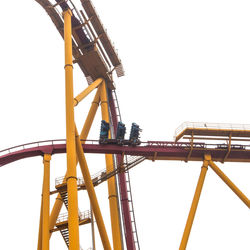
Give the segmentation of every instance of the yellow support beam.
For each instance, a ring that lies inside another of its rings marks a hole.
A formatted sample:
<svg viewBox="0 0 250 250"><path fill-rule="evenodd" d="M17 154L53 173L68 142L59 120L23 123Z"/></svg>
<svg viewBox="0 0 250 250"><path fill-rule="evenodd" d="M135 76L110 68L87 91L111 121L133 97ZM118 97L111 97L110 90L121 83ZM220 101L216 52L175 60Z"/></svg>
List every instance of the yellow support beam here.
<svg viewBox="0 0 250 250"><path fill-rule="evenodd" d="M208 160L210 156L205 156L205 160L203 161L203 165L201 168L201 172L198 181L194 196L190 210L186 224L181 242L179 249L180 250L185 250L186 248L189 237L194 219L195 215L197 209L200 196L204 182L206 174L208 167Z"/></svg>
<svg viewBox="0 0 250 250"><path fill-rule="evenodd" d="M42 221L43 215L42 217L43 205L42 207L43 202L42 195L41 197L41 201L40 216L39 228L38 239L38 243L37 250L42 250Z"/></svg>
<svg viewBox="0 0 250 250"><path fill-rule="evenodd" d="M49 238L50 240L49 233L49 224L50 204L50 164L51 156L50 154L46 154L45 153L43 162L44 164L44 170L43 189L43 194L42 202L43 200L42 209L42 250L49 250Z"/></svg>
<svg viewBox="0 0 250 250"><path fill-rule="evenodd" d="M216 174L225 182L228 186L243 202L249 209L250 207L250 201L240 190L224 173L211 159L209 162L209 165Z"/></svg>
<svg viewBox="0 0 250 250"><path fill-rule="evenodd" d="M118 198L115 180L114 176L110 178L109 178L107 182L108 182L109 201L111 220L112 232L113 242L113 246L114 250L121 250L122 248L122 242L121 233L120 222L119 213L118 202ZM101 91L100 95L101 99L101 103L102 119L110 123L108 108L108 101L107 96L106 85L104 81L101 86ZM105 154L106 163L106 167L107 173L111 172L114 170L113 159L112 155L110 154Z"/></svg>
<svg viewBox="0 0 250 250"><path fill-rule="evenodd" d="M87 139L91 127L98 108L100 100L100 89L99 87L94 98L90 109L85 122L83 128L81 132L80 139L82 140L86 140L86 137ZM63 204L63 201L60 195L61 194L58 194L51 213L50 218L50 230L52 230L53 229L55 225ZM65 181L66 179L67 172L65 175Z"/></svg>
<svg viewBox="0 0 250 250"><path fill-rule="evenodd" d="M69 250L79 250L80 246L79 241L79 230L78 207L77 187L76 166L75 130L74 119L74 108L73 85L73 74L72 51L72 39L71 20L72 14L70 10L66 10L63 14L64 20L64 30L65 52L65 74L66 110L66 141L67 163L67 176L66 180L67 184L68 200L68 218L69 240Z"/></svg>
<svg viewBox="0 0 250 250"><path fill-rule="evenodd" d="M50 215L50 222L49 229L51 230L53 229L55 225L60 212L63 205L63 201L59 193L58 194L54 204L53 208ZM50 238L52 234L53 233L50 233ZM65 177L66 179L66 176Z"/></svg>
<svg viewBox="0 0 250 250"><path fill-rule="evenodd" d="M80 101L81 101L96 88L103 82L103 79L101 78L99 78L96 80L83 91L78 95L74 98L74 106L77 106Z"/></svg>
<svg viewBox="0 0 250 250"><path fill-rule="evenodd" d="M93 123L94 118L95 118L96 113L99 106L100 100L100 87L99 87L94 98L89 111L83 127L80 135L80 139L82 140L86 140L88 136L90 129Z"/></svg>
<svg viewBox="0 0 250 250"><path fill-rule="evenodd" d="M76 128L76 146L77 154L80 165L81 170L90 201L96 220L96 221L100 235L104 249L107 250L111 250L110 242L109 241L105 226L101 212L98 202L94 187L92 181L90 173L87 164L82 147L79 136Z"/></svg>

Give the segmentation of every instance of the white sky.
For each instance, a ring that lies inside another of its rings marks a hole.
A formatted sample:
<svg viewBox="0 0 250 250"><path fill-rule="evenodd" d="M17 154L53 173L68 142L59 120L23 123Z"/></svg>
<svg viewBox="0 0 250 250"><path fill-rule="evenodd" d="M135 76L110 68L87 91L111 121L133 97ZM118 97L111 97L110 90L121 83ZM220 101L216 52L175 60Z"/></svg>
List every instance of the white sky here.
<svg viewBox="0 0 250 250"><path fill-rule="evenodd" d="M249 108L250 58L250 1L212 0L146 1L92 0L111 38L115 43L126 72L126 76L116 81L117 89L123 121L130 127L131 122L136 122L143 128L142 140L173 140L174 131L183 121L196 121L238 123L250 124ZM1 114L0 149L28 142L50 139L65 138L64 75L64 62L63 41L47 14L34 0L28 1L4 1L1 5L2 10L0 17L1 28L0 51L1 86L0 97ZM131 177L137 225L141 249L178 249L191 203L200 170L201 163L169 162L148 162L141 164L131 171ZM0 169L0 190L1 195L0 216L0 248L5 250L18 249L32 250L36 249L39 219L43 169L42 168L42 157L15 162ZM187 250L248 250L250 246L249 240L250 226L249 210L210 169L207 175L188 244ZM220 167L246 195L250 197L249 179L250 171L249 164L232 164L226 163ZM51 189L54 190L54 179L63 175L66 169L65 156L54 156L51 163ZM106 182L97 188L97 192L110 236L109 214ZM93 95L76 108L76 120L80 130ZM92 173L105 168L103 156L88 156L89 166ZM81 72L75 66L75 95L88 85ZM84 250L91 246L88 225L81 228L81 244ZM51 240L51 249L65 249L64 243L59 233L55 233ZM97 139L101 117L98 113L95 125L90 135L90 139ZM82 210L89 209L85 194L80 194L79 206ZM102 249L98 240L98 249ZM51 200L53 206L54 196Z"/></svg>

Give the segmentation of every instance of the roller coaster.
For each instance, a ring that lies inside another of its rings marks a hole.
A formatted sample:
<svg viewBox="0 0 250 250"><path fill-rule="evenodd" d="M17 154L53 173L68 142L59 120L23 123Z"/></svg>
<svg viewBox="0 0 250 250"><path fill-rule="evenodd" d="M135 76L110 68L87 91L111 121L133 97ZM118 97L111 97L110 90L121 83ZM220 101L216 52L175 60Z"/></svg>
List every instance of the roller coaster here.
<svg viewBox="0 0 250 250"><path fill-rule="evenodd" d="M64 40L65 46L65 75L66 97L66 139L58 139L33 142L16 146L0 151L0 167L23 159L40 156L43 158L44 170L39 231L37 250L49 250L50 236L56 232L60 232L67 248L71 250L77 250L81 249L79 238L79 227L91 223L93 239L94 223L96 222L103 248L118 250L122 249L135 250L140 249L139 239L133 206L132 193L129 174L129 170L146 160L155 161L159 160L176 161L197 161L202 162L201 171L179 249L182 250L186 249L193 222L207 171L209 166L249 209L250 201L246 196L222 171L214 162L250 162L250 125L232 124L190 123L183 123L176 131L174 141L139 141L139 126L133 122L129 140L124 140L125 128L122 122L113 76L114 71L120 77L124 76L123 66L91 1L87 0L80 0L83 9L79 11L71 0L58 0L54 2L47 0L36 0L44 9ZM109 239L101 208L94 188L104 182L107 182L112 236L112 243ZM58 154L67 154L67 169L64 176L56 178L54 190L50 190L50 165L51 157ZM97 91L80 134L75 124L74 111L76 106L92 92ZM93 175L91 174L84 154L101 154L105 155L106 168ZM89 86L75 97L73 95L73 65L78 65L86 79ZM100 139L92 140L87 138L99 105L101 109L102 121ZM87 192L92 211L81 212L78 208L78 193L81 190ZM52 209L50 212L50 195L58 194ZM78 162L83 176L78 177L76 173ZM60 214L63 204L66 208L68 213ZM92 249L96 249L94 239ZM216 143L208 143L209 139ZM104 128L108 123L109 129Z"/></svg>

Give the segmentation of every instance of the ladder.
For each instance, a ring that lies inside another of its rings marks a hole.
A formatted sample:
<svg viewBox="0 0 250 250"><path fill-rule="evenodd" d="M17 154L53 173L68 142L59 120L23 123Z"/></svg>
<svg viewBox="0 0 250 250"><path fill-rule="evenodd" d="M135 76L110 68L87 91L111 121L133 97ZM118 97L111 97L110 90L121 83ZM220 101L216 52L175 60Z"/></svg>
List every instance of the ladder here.
<svg viewBox="0 0 250 250"><path fill-rule="evenodd" d="M118 121L122 122L122 121L119 105L117 95L115 90L112 90L112 94L114 103L116 116L117 118L117 122L120 122Z"/></svg>
<svg viewBox="0 0 250 250"><path fill-rule="evenodd" d="M61 184L59 189L58 187L58 190L65 206L68 211L68 200L67 185L66 183L62 183L62 186ZM65 227L64 225L61 229L60 227L56 225L58 229L59 229L62 236L64 240L67 247L69 248L69 234L68 225ZM79 221L81 218L81 213L78 208ZM80 250L83 250L81 246L80 245ZM63 180L64 182L64 178L63 176Z"/></svg>
<svg viewBox="0 0 250 250"><path fill-rule="evenodd" d="M133 237L134 245L135 243L136 250L140 250L140 248L137 230L135 216L134 208L133 203L132 194L131 183L130 179L129 170L127 170L125 171L126 183L127 194L128 196L129 210L131 221ZM117 95L115 90L112 90L111 94L114 102L114 106L117 120L117 122L122 122L120 109L119 106ZM145 160L145 157L138 156L134 156L128 157L126 155L125 159L125 163L124 165L134 166ZM120 187L120 182L118 177L119 185ZM124 224L124 220L123 218L123 222Z"/></svg>
<svg viewBox="0 0 250 250"><path fill-rule="evenodd" d="M136 248L136 250L139 250L140 248L137 230L135 218L135 215L133 203L132 192L130 178L129 170L126 170L125 173L126 178L127 190L129 206L129 210L131 218L132 230L134 241ZM125 166L134 166L140 163L146 159L145 157L139 156L133 156L127 157L126 155L125 160Z"/></svg>

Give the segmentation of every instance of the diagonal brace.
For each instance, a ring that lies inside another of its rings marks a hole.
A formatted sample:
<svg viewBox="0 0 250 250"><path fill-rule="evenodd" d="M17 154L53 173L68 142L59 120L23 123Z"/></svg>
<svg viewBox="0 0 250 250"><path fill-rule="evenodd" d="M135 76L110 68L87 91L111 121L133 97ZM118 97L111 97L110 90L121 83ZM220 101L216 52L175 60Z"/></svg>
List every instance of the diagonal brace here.
<svg viewBox="0 0 250 250"><path fill-rule="evenodd" d="M101 78L99 78L96 80L83 91L78 95L74 98L74 106L77 106L80 101L81 101L96 88L103 82L103 79Z"/></svg>
<svg viewBox="0 0 250 250"><path fill-rule="evenodd" d="M77 130L76 126L75 128L76 138L76 149L79 162L81 170L90 201L96 220L103 246L105 250L111 250L111 246L108 237L107 233L103 219L95 191L90 174L84 154Z"/></svg>
<svg viewBox="0 0 250 250"><path fill-rule="evenodd" d="M250 208L250 201L240 190L224 173L211 159L209 162L209 165L216 174L222 179L235 194L245 203L248 208Z"/></svg>

